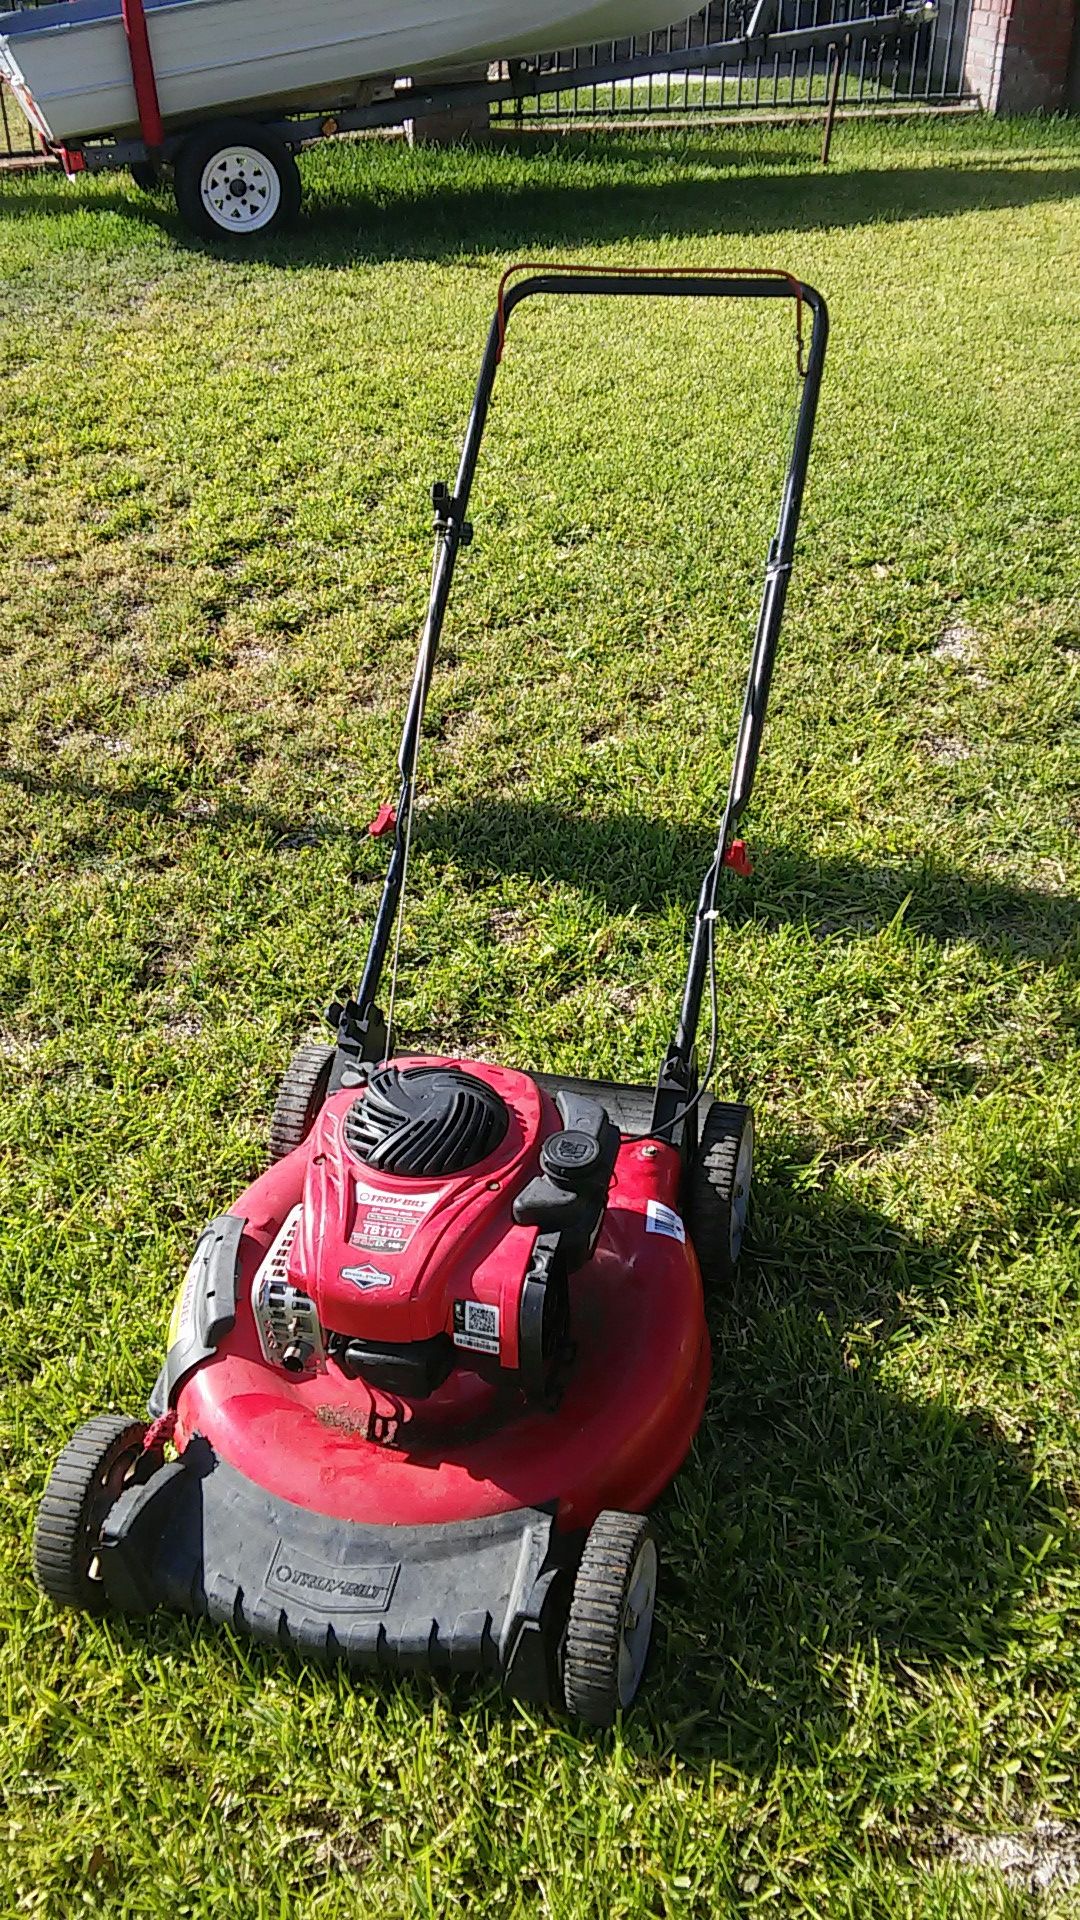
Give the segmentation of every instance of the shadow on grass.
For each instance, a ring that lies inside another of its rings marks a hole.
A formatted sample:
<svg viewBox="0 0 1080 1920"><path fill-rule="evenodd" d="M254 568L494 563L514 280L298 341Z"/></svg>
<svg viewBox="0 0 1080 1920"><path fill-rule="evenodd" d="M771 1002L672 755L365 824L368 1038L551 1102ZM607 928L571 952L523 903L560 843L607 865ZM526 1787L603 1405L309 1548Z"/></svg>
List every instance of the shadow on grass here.
<svg viewBox="0 0 1080 1920"><path fill-rule="evenodd" d="M713 1304L714 1386L693 1458L661 1509L665 1557L664 1634L644 1714L628 1736L640 1753L673 1746L687 1761L719 1760L748 1772L786 1760L818 1765L843 1742L854 1711L871 1708L878 1668L891 1692L888 1714L918 1713L936 1671L1033 1659L1019 1612L1041 1578L1075 1553L1053 1493L987 1419L959 1414L939 1399L907 1399L879 1378L878 1344L918 1303L963 1297L962 1251L912 1240L883 1218L829 1188L811 1194L773 1182L757 1196L754 1246L732 1297ZM874 1738L900 1729L876 1716Z"/></svg>
<svg viewBox="0 0 1080 1920"><path fill-rule="evenodd" d="M774 149L740 170L738 154L707 146L658 150L641 139L591 137L559 142L558 152L579 166L562 183L552 183L548 169L533 181L517 172L499 181L497 155L481 171L443 156L432 165L429 185L412 173L396 187L381 180L374 199L358 166L355 189L321 183L298 227L285 236L237 249L198 242L182 225L171 201L115 185L83 200L85 209L117 213L158 228L191 249L288 268L307 263L330 267L393 259L457 260L470 254L502 253L530 246L601 244L661 235L667 240L704 235L803 232L963 214L975 209L1019 207L1076 196L1080 189L1080 168L1065 166L1035 168L954 157L951 164L809 172L806 154ZM78 191L51 185L0 199L0 219L79 209ZM524 136L505 157L544 151L544 143ZM671 171L658 177L665 158Z"/></svg>
<svg viewBox="0 0 1080 1920"><path fill-rule="evenodd" d="M904 925L942 943L967 938L989 948L1054 964L1080 940L1080 900L956 870L927 853L918 863L878 863L814 855L794 846L754 844L755 874L749 882L728 878L722 902L725 918L734 925L750 920L767 927L801 923L817 938L872 935L902 916ZM603 901L612 912L658 912L672 899L685 901L688 922L715 845L712 834L635 813L588 815L538 800L494 799L424 811L414 841L414 853L452 860L459 871L482 887L509 873L529 875L539 885L568 884ZM74 859L95 857L114 843L107 816L111 810L134 811L226 843L235 828L253 829L277 847L336 842L368 847L367 829L283 814L222 798L206 816L185 814L184 798L156 786L108 787L57 772L44 773L10 764L0 766L0 781L33 796L58 796L103 808L103 818L73 829L68 849Z"/></svg>
<svg viewBox="0 0 1080 1920"><path fill-rule="evenodd" d="M751 919L767 926L803 922L814 935L864 935L881 930L902 914L905 925L941 942L962 938L1052 962L1080 936L1080 900L957 871L927 854L919 863L876 864L809 854L795 846L754 844L755 872L751 882L728 880L723 903L726 918L736 922ZM529 874L539 883L566 883L600 898L613 912L656 911L673 898L686 899L688 918L714 850L714 835L636 813L590 815L536 801L494 799L424 813L414 850L450 857L462 872L482 884L508 872Z"/></svg>

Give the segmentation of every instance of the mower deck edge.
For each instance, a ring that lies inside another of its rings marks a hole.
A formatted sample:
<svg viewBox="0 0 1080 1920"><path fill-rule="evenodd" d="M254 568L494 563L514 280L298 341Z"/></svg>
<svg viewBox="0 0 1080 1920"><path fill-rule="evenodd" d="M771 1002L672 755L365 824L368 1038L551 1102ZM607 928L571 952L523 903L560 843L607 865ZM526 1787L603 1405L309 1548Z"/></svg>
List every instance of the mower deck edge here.
<svg viewBox="0 0 1080 1920"><path fill-rule="evenodd" d="M528 1507L464 1522L383 1528L329 1518L271 1495L214 1455L206 1441L195 1439L179 1460L161 1466L145 1483L129 1485L109 1514L101 1535L100 1569L110 1600L127 1613L146 1613L162 1605L231 1626L265 1642L364 1667L400 1671L491 1674L517 1697L545 1704L558 1699L558 1653L580 1541L556 1531L554 1513Z"/></svg>

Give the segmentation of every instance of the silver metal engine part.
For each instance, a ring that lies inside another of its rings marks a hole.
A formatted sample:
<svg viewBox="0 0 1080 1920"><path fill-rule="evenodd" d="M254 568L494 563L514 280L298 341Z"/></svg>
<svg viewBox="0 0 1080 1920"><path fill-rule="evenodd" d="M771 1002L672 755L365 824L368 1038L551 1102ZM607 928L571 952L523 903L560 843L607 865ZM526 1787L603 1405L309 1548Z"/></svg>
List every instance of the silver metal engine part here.
<svg viewBox="0 0 1080 1920"><path fill-rule="evenodd" d="M251 1303L262 1352L267 1362L297 1375L326 1371L325 1347L316 1309L310 1297L290 1282L287 1271L289 1254L299 1226L302 1208L299 1204L286 1217L271 1248L257 1270L252 1284Z"/></svg>

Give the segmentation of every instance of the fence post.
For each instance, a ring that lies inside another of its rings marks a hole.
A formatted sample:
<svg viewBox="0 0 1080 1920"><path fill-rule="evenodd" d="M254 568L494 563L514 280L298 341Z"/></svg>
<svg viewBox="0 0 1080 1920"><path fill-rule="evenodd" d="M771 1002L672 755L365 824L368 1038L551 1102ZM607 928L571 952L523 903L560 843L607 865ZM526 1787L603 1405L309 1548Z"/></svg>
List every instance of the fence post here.
<svg viewBox="0 0 1080 1920"><path fill-rule="evenodd" d="M825 168L829 163L838 101L841 76L846 54L846 46L842 49L837 43L832 43L829 49L831 68L821 153L821 165Z"/></svg>
<svg viewBox="0 0 1080 1920"><path fill-rule="evenodd" d="M487 140L490 130L490 106L485 102L420 116L405 123L406 136L410 147L423 145L444 146ZM490 78L487 63L457 72L454 78L463 82L482 83Z"/></svg>

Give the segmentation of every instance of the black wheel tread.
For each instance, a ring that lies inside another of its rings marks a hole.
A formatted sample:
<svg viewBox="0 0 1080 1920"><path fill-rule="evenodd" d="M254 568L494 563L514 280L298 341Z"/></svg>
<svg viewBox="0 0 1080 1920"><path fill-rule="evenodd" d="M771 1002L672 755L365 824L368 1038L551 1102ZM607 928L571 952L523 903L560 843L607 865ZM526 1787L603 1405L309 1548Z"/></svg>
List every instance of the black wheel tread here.
<svg viewBox="0 0 1080 1920"><path fill-rule="evenodd" d="M95 1611L105 1598L89 1590L85 1570L81 1567L88 1502L98 1480L134 1446L140 1445L146 1430L143 1422L118 1414L104 1414L89 1420L77 1431L57 1459L41 1499L35 1523L33 1550L34 1577L39 1587L59 1606Z"/></svg>
<svg viewBox="0 0 1080 1920"><path fill-rule="evenodd" d="M588 1536L577 1572L568 1620L564 1658L564 1696L568 1709L593 1725L609 1727L618 1709L618 1666L624 1610L631 1577L641 1547L653 1531L646 1516L608 1510L599 1515Z"/></svg>
<svg viewBox="0 0 1080 1920"><path fill-rule="evenodd" d="M277 1162L302 1144L309 1134L325 1099L335 1048L321 1043L308 1043L296 1049L280 1084L269 1131L269 1149L271 1162Z"/></svg>
<svg viewBox="0 0 1080 1920"><path fill-rule="evenodd" d="M689 1213L692 1237L706 1287L728 1284L734 1277L735 1266L730 1253L732 1204L741 1143L747 1126L753 1126L753 1110L744 1104L714 1101L705 1115L698 1151L690 1175Z"/></svg>

